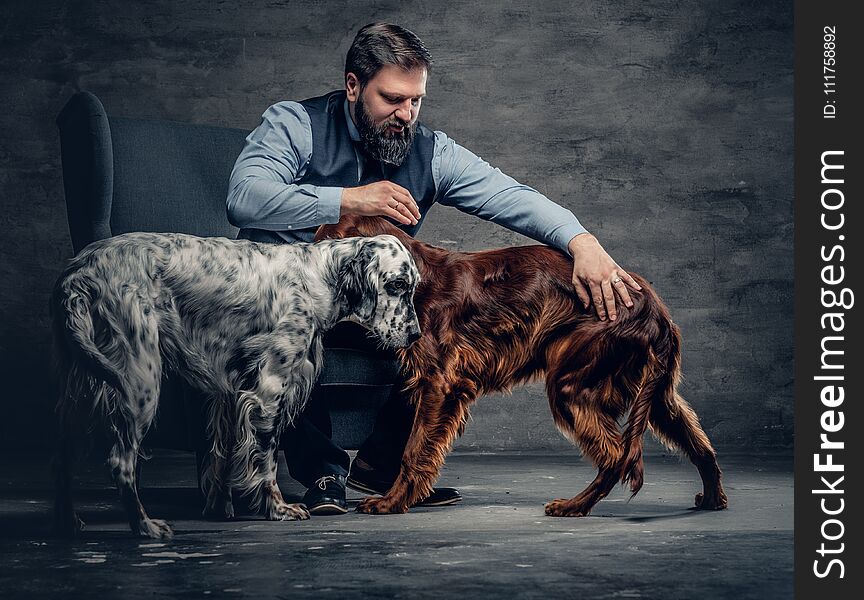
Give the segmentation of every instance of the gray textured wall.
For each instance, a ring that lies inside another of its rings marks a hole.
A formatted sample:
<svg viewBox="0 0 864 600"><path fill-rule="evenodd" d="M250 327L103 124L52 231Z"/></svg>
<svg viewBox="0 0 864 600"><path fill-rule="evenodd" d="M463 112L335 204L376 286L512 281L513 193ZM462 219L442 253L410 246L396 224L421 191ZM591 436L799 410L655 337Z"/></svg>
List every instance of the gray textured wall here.
<svg viewBox="0 0 864 600"><path fill-rule="evenodd" d="M47 291L71 250L65 218L55 116L69 95L82 88L98 94L111 114L253 128L268 105L281 99L301 99L340 86L344 53L358 27L377 19L407 25L426 41L436 60L421 117L500 168L572 209L624 267L646 274L665 298L684 333L684 390L721 451L789 450L792 438L792 6L785 1L673 1L545 0L533 3L253 1L74 2L5 0L0 7L0 225L3 231L0 267L0 351L3 443L19 441L34 419L48 415L52 399L47 384ZM542 389L536 385L480 402L460 446L492 450L502 448L556 449L568 447L551 425ZM472 249L526 243L525 238L440 206L428 218L421 238L453 248Z"/></svg>

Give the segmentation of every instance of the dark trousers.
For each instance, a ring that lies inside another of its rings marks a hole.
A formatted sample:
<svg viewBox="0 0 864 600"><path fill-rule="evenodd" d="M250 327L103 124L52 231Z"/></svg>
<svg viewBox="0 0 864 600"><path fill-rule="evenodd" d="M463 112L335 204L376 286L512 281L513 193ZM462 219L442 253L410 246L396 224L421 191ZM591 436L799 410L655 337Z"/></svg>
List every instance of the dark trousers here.
<svg viewBox="0 0 864 600"><path fill-rule="evenodd" d="M322 388L316 386L304 411L284 433L281 440L290 474L296 480L308 488L320 477L333 474L348 475L350 461L348 453L332 441L332 427L326 395ZM371 434L360 447L357 457L376 469L377 477L394 481L400 470L402 455L413 425L415 411L401 391L402 383L397 381L393 386L389 398L380 409ZM325 345L331 345L337 337L339 347L349 347L377 353L383 352L367 336L365 330L352 323L341 323L329 336L325 336Z"/></svg>

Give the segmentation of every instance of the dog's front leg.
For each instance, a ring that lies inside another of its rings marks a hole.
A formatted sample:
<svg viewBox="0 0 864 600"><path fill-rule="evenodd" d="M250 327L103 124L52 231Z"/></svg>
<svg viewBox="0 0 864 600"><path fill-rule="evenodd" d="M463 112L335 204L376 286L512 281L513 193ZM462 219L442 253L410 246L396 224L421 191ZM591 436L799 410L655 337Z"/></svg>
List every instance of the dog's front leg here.
<svg viewBox="0 0 864 600"><path fill-rule="evenodd" d="M310 515L303 504L289 504L284 501L276 480L278 442L280 430L279 422L284 400L281 394L267 395L259 392L241 392L238 402L237 438L232 459L232 485L244 496L250 498L250 506L269 520L295 520L308 519Z"/></svg>
<svg viewBox="0 0 864 600"><path fill-rule="evenodd" d="M305 403L317 374L306 359L308 341L292 329L284 332L278 331L270 336L262 339L260 359L253 363L257 365L256 384L253 390L238 394L235 410L235 444L231 463L232 485L245 496L251 497L251 506L269 520L295 520L308 519L310 515L304 505L286 503L279 489L276 478L278 442L282 429L296 411L300 410Z"/></svg>
<svg viewBox="0 0 864 600"><path fill-rule="evenodd" d="M280 521L301 520L310 519L310 514L305 505L297 503L287 503L284 499L278 486L276 478L279 434L281 429L275 426L262 442L262 448L264 459L261 470L265 476L260 487L260 491L256 493L261 499L261 511L266 519Z"/></svg>
<svg viewBox="0 0 864 600"><path fill-rule="evenodd" d="M408 508L417 504L429 496L443 466L446 457L468 414L467 406L472 399L462 394L453 394L448 397L443 385L439 384L420 392L417 396L418 413L403 455L401 470L396 480L388 492L381 498L367 498L361 501L356 511L369 514L399 514L407 512Z"/></svg>

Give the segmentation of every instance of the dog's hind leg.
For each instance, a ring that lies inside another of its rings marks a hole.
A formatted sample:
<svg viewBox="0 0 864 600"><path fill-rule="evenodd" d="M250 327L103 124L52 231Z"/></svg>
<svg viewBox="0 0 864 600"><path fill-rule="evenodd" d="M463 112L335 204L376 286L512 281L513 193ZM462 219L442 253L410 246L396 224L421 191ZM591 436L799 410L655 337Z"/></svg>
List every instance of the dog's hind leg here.
<svg viewBox="0 0 864 600"><path fill-rule="evenodd" d="M173 538L173 533L170 527L165 521L150 518L140 501L136 477L136 469L141 440L147 427L140 427L140 422L134 423L127 421L128 430L118 434L108 460L112 476L118 488L131 531L135 534L146 537L157 538ZM126 417L118 415L114 418L116 427L120 429L123 425L116 425Z"/></svg>
<svg viewBox="0 0 864 600"><path fill-rule="evenodd" d="M579 517L588 515L596 503L608 495L622 476L621 466L624 455L624 444L617 420L623 408L622 390L615 388L615 378L600 375L596 364L587 352L568 357L556 351L547 374L547 393L554 422L563 435L580 447L582 451L598 468L598 474L585 490L573 498L553 500L545 505L545 514L552 516L570 516Z"/></svg>
<svg viewBox="0 0 864 600"><path fill-rule="evenodd" d="M130 353L134 357L126 367L127 385L122 394L118 393L115 401L111 403L116 408L109 418L113 424L114 442L108 461L112 476L118 488L131 530L134 534L154 538L172 538L173 532L165 521L150 518L140 501L136 477L136 470L141 442L156 414L161 378L161 358L158 352L143 351L139 348Z"/></svg>
<svg viewBox="0 0 864 600"><path fill-rule="evenodd" d="M721 471L716 459L716 453L690 405L676 394L671 394L671 401L659 401L652 404L649 421L655 433L668 446L682 450L698 469L703 485L703 492L696 494L695 508L707 510L721 510L727 508L728 500L721 483Z"/></svg>
<svg viewBox="0 0 864 600"><path fill-rule="evenodd" d="M563 498L552 500L544 506L545 514L549 516L580 517L587 516L595 505L601 500L606 497L620 479L620 475L617 469L600 468L597 475L587 488L575 497L570 499Z"/></svg>
<svg viewBox="0 0 864 600"><path fill-rule="evenodd" d="M587 516L596 504L608 495L621 478L620 463L623 456L623 444L616 420L612 416L601 411L594 405L569 402L562 406L557 403L551 403L556 424L565 436L579 446L598 468L598 473L594 480L578 495L569 499L556 499L545 504L545 513L550 516L563 516L578 517Z"/></svg>

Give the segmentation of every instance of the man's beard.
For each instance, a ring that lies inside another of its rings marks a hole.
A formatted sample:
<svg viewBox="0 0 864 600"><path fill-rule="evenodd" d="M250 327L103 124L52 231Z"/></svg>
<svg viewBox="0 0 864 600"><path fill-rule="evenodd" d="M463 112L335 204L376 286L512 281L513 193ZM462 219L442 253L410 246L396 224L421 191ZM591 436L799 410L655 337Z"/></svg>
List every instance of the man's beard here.
<svg viewBox="0 0 864 600"><path fill-rule="evenodd" d="M363 93L358 96L355 106L355 114L356 124L364 149L372 158L381 162L398 166L402 164L410 152L416 130L416 122L408 123L394 117L376 126L363 101ZM396 133L390 133L387 128L391 126L403 126L403 131Z"/></svg>

